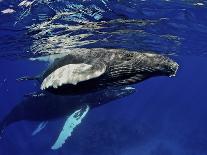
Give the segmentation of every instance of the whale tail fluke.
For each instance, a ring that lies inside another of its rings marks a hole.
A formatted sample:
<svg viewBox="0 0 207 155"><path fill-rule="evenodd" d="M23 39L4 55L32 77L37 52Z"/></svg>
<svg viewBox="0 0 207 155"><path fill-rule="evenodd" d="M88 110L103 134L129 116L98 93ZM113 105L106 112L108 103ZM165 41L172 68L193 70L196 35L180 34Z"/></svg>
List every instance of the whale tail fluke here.
<svg viewBox="0 0 207 155"><path fill-rule="evenodd" d="M21 77L15 80L20 81L33 80L39 80L39 76L29 77L31 76L23 76L25 77Z"/></svg>

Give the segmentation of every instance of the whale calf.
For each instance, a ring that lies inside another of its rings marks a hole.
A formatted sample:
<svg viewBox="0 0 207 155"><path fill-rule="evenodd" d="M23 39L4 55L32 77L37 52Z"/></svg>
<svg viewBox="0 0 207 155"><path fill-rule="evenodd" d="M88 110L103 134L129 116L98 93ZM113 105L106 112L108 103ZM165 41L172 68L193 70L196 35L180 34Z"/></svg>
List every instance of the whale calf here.
<svg viewBox="0 0 207 155"><path fill-rule="evenodd" d="M32 95L27 96L8 113L3 119L0 123L0 131L2 135L5 128L14 123L21 121L36 121L41 122L37 129L31 134L34 135L41 131L46 125L48 121L64 117L66 120L62 130L53 146L50 148L55 149L59 149L65 142L68 137L70 137L72 132L78 124L80 124L82 120L88 112L89 110L123 97L128 96L134 93L135 89L131 87L118 87L112 89L99 91L94 93L77 96L67 96L57 95L50 93L39 93Z"/></svg>
<svg viewBox="0 0 207 155"><path fill-rule="evenodd" d="M62 57L55 60L50 66L47 70L40 75L35 77L23 77L18 80L30 80L37 79L41 83L40 90L46 90L55 94L66 94L71 95L84 93L88 93L107 88L134 84L145 80L152 77L159 76L175 76L178 68L178 64L174 61L167 57L162 55L149 52L137 52L129 51L122 49L114 49L95 48L91 49L73 49L67 54Z"/></svg>

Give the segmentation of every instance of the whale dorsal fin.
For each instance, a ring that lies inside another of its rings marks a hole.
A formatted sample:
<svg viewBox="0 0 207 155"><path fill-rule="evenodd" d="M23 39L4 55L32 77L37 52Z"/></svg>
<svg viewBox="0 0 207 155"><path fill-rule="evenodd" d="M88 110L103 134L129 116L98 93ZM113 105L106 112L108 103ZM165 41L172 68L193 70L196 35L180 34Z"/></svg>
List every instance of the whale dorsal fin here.
<svg viewBox="0 0 207 155"><path fill-rule="evenodd" d="M84 117L85 117L89 110L89 106L87 105L77 110L72 114L69 116L68 117L64 125L62 130L59 135L56 141L52 147L51 148L51 149L56 150L62 147L62 146L65 142L71 135L74 129L75 128L79 125Z"/></svg>
<svg viewBox="0 0 207 155"><path fill-rule="evenodd" d="M70 84L75 85L80 82L89 80L101 76L106 70L106 66L104 63L100 62L96 63L88 64L84 63L72 64L68 64L59 68L55 70L44 79L41 85L41 89L43 90L48 88L50 87L57 88L65 84Z"/></svg>

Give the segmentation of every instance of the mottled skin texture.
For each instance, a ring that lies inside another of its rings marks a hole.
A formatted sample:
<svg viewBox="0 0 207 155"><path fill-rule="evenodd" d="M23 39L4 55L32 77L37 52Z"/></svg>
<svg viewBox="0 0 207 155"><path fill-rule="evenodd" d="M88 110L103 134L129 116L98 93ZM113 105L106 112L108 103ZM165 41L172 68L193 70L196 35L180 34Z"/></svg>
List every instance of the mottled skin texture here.
<svg viewBox="0 0 207 155"><path fill-rule="evenodd" d="M71 94L84 93L94 91L108 87L113 86L128 85L137 83L154 76L170 76L175 74L177 70L178 66L175 62L168 58L159 54L153 54L149 52L132 52L121 49L103 49L76 49L71 51L68 55L58 59L45 71L41 77L42 81L45 78L55 70L65 65L69 64L73 64L84 63L93 65L97 68L101 67L102 62L106 67L106 72L100 76L100 77L81 82L76 85L68 84L62 85L61 87L55 88L50 87L47 90L56 94Z"/></svg>

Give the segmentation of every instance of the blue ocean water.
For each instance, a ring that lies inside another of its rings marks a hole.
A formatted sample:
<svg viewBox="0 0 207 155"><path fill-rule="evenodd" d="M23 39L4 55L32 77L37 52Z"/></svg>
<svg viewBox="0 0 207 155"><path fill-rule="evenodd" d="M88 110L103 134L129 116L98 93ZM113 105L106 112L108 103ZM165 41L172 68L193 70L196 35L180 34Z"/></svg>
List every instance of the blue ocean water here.
<svg viewBox="0 0 207 155"><path fill-rule="evenodd" d="M23 100L25 94L37 91L40 86L34 81L20 82L15 80L22 76L40 74L47 66L53 55L64 53L71 49L78 48L121 48L133 51L150 51L167 55L178 62L180 66L176 76L172 78L162 77L156 77L135 85L136 93L90 111L60 150L50 150L60 132L65 120L64 118L50 121L42 131L33 137L32 135L39 123L24 121L13 124L6 129L0 142L0 155L54 155L58 154L65 155L69 154L78 155L175 155L207 155L207 118L206 91L207 63L206 59L207 21L207 2L203 0L173 0L169 1L159 0L144 1L132 0L127 1L121 0L35 0L31 1L25 0L0 0L0 116L0 120L16 105Z"/></svg>

